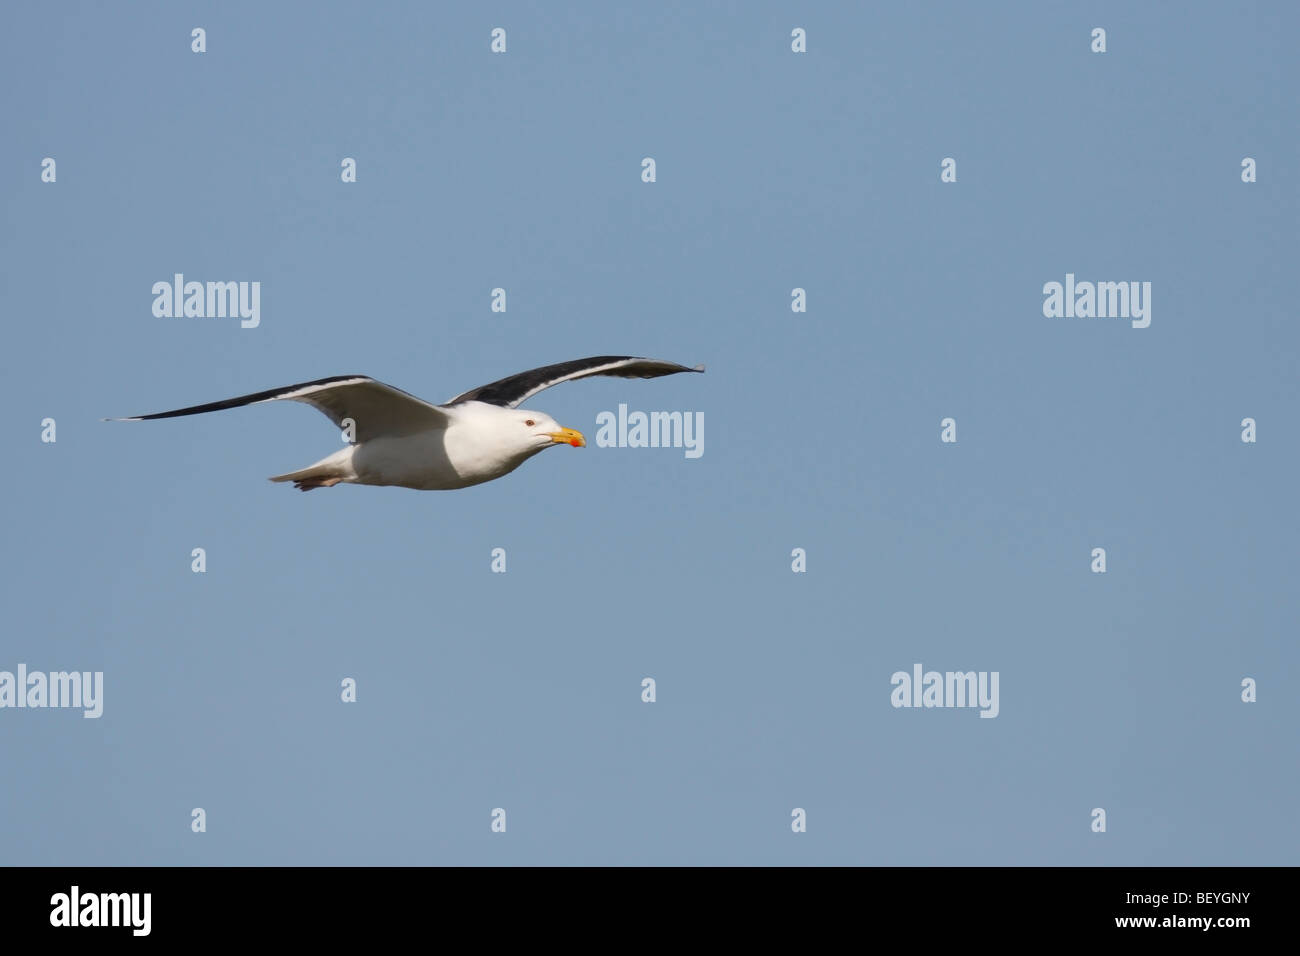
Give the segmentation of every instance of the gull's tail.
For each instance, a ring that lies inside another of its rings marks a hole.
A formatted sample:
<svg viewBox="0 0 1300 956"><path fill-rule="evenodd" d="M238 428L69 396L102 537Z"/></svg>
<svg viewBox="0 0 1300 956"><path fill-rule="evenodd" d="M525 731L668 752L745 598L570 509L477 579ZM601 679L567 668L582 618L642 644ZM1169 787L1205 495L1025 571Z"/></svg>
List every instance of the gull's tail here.
<svg viewBox="0 0 1300 956"><path fill-rule="evenodd" d="M307 491L323 487L331 487L341 482L352 481L357 477L350 463L356 446L349 446L304 469L270 477L271 482L283 482L292 481L298 490Z"/></svg>

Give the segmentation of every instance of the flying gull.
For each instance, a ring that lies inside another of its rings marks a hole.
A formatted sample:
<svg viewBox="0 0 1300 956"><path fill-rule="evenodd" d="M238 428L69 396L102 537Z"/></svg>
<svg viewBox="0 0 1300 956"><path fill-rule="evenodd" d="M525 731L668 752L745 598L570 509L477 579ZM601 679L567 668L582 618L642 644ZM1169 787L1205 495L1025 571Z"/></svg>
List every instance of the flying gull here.
<svg viewBox="0 0 1300 956"><path fill-rule="evenodd" d="M581 447L587 443L579 431L562 427L546 413L517 408L527 398L562 382L600 375L627 378L651 378L683 372L704 372L704 366L691 368L670 362L629 356L599 356L542 366L467 391L442 405L432 405L408 393L365 376L337 376L170 411L113 420L138 421L185 416L280 400L301 401L321 411L339 428L353 427L354 442L305 469L271 477L272 482L292 481L302 491L345 483L405 487L421 490L457 489L496 479L512 471L532 456L558 443Z"/></svg>

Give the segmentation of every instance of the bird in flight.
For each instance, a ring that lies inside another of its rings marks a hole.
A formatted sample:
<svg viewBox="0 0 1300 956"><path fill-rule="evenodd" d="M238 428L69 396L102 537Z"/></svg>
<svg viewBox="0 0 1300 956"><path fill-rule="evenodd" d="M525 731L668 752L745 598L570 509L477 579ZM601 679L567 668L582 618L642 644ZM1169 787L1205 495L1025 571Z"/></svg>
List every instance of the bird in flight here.
<svg viewBox="0 0 1300 956"><path fill-rule="evenodd" d="M136 421L179 417L280 400L301 401L321 411L338 427L351 430L353 442L309 467L269 478L274 482L287 482L304 491L347 483L439 490L464 488L509 474L531 456L560 443L582 448L587 442L581 432L561 426L547 413L518 408L519 404L546 388L568 381L593 376L652 378L683 372L704 372L704 366L692 368L665 361L625 356L599 356L553 364L515 374L464 393L441 405L430 404L408 393L365 376L338 376L160 413L107 420Z"/></svg>

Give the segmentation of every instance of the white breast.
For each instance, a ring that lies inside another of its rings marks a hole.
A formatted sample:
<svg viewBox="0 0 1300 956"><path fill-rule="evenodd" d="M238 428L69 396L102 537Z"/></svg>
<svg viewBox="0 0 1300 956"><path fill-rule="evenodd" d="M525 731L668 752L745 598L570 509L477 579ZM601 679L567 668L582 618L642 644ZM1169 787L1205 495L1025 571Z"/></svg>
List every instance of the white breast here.
<svg viewBox="0 0 1300 956"><path fill-rule="evenodd" d="M521 434L513 415L497 407L470 403L477 408L458 407L445 428L408 436L371 439L357 446L352 461L359 484L395 485L424 490L445 490L465 487L494 479L508 473L541 449L520 442Z"/></svg>

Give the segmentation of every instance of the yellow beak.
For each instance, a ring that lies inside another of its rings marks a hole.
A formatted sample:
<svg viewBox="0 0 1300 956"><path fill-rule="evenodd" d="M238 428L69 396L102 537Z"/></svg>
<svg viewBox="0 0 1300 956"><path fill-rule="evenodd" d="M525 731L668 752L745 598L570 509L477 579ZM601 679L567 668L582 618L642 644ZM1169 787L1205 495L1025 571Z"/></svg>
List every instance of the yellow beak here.
<svg viewBox="0 0 1300 956"><path fill-rule="evenodd" d="M582 433L570 428L561 428L561 430L548 434L552 441L556 443L567 443L574 447L582 447L586 445L586 441Z"/></svg>

